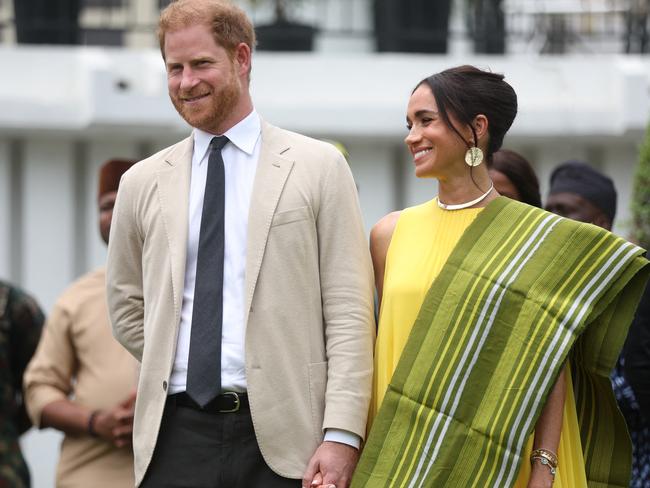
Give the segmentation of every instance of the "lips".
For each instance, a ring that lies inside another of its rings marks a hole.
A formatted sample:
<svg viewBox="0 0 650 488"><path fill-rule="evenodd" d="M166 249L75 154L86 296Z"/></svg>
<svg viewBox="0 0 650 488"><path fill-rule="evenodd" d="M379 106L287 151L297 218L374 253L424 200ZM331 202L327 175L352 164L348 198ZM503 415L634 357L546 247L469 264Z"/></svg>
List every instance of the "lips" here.
<svg viewBox="0 0 650 488"><path fill-rule="evenodd" d="M207 92L206 94L202 94L193 96L181 96L180 98L182 102L186 103L190 103L195 102L204 98L208 96Z"/></svg>
<svg viewBox="0 0 650 488"><path fill-rule="evenodd" d="M428 154L432 151L432 148L418 148L417 150L413 151L413 157L416 162L427 155Z"/></svg>

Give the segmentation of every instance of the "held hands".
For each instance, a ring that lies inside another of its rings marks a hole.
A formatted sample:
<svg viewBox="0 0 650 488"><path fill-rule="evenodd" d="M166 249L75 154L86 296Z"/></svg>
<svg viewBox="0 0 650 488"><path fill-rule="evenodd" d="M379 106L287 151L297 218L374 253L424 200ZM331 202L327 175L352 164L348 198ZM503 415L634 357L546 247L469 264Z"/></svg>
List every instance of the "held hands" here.
<svg viewBox="0 0 650 488"><path fill-rule="evenodd" d="M109 410L105 411L98 411L88 427L99 437L111 443L116 447L120 448L131 444L132 438L134 410L136 397L136 393L134 390L126 399Z"/></svg>
<svg viewBox="0 0 650 488"><path fill-rule="evenodd" d="M328 441L324 441L318 448L312 457L303 478L302 483L302 488L348 488L355 468L359 458L359 451L355 448L343 443Z"/></svg>

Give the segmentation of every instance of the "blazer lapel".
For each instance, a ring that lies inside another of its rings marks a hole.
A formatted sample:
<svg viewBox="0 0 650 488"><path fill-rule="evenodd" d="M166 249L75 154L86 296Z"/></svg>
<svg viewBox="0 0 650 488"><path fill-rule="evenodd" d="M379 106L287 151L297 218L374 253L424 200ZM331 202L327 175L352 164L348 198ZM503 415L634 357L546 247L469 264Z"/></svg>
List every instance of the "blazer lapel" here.
<svg viewBox="0 0 650 488"><path fill-rule="evenodd" d="M294 163L282 155L291 147L287 144L283 144L276 136L275 128L262 121L262 142L258 164L254 182L249 211L245 277L246 285L246 295L244 324L248 324L248 316L267 241L272 219L286 181Z"/></svg>
<svg viewBox="0 0 650 488"><path fill-rule="evenodd" d="M192 151L193 147L193 137L191 136L179 144L166 158L156 173L162 219L167 237L171 262L172 284L172 291L174 300L175 324L179 323L183 295L188 229L188 214Z"/></svg>

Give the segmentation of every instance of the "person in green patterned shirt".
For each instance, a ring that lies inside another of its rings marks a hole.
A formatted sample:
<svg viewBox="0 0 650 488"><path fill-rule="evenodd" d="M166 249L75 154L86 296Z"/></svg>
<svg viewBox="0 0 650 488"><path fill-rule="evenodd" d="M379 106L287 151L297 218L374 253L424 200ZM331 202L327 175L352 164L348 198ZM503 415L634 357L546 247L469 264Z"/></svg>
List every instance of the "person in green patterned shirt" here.
<svg viewBox="0 0 650 488"><path fill-rule="evenodd" d="M20 435L30 428L31 424L26 412L22 397L22 380L24 371L36 348L40 337L44 321L44 314L34 299L18 288L4 281L0 281L0 488L24 488L30 486L30 477L28 468L22 455L18 441Z"/></svg>

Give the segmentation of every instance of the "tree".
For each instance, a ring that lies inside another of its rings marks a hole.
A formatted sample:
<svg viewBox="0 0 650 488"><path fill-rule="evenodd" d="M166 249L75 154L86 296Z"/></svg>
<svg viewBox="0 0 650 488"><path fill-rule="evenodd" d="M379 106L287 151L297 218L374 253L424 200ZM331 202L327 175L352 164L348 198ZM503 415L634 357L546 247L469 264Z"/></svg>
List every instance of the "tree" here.
<svg viewBox="0 0 650 488"><path fill-rule="evenodd" d="M632 239L645 249L650 248L650 125L648 125L645 138L640 150L638 163L634 179L633 195L631 208L633 222Z"/></svg>

